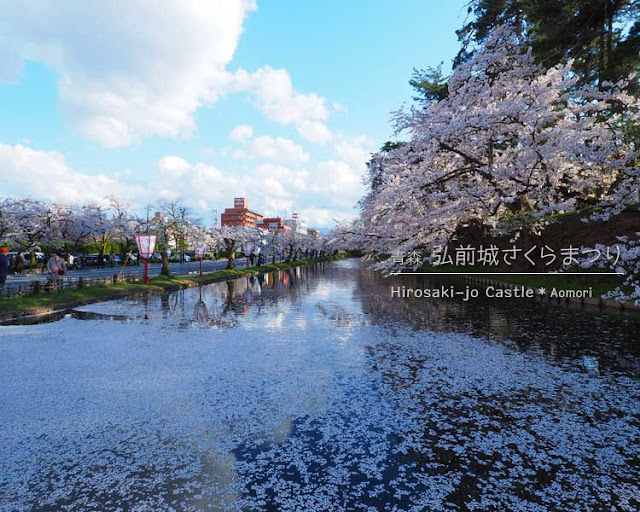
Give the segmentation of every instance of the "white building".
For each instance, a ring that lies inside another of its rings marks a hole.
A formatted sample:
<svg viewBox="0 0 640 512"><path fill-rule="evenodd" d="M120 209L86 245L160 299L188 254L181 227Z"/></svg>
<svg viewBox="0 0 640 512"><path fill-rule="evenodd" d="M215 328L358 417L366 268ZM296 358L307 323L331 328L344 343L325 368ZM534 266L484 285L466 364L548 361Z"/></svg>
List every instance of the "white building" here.
<svg viewBox="0 0 640 512"><path fill-rule="evenodd" d="M306 235L307 233L307 225L306 221L304 221L298 218L298 213L294 212L291 219L286 219L284 222L285 226L287 226L294 232Z"/></svg>

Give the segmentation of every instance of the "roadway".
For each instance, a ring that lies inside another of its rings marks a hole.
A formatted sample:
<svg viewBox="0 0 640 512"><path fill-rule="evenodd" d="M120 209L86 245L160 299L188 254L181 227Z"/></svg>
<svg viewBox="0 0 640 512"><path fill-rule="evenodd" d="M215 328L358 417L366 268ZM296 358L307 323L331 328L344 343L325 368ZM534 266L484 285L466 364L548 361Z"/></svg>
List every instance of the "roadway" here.
<svg viewBox="0 0 640 512"><path fill-rule="evenodd" d="M133 265L100 268L96 267L90 267L85 270L71 270L66 273L67 277L72 278L98 278L108 276L112 276L121 272L127 275L137 275L142 276L144 273L144 265L142 262L139 266L134 264ZM9 275L5 285L5 289L12 287L23 286L33 281L39 281L44 282L48 280L48 274L46 273L28 273L21 275ZM193 275L199 273L199 262L183 262L185 263L172 262L170 265L170 274L176 276ZM215 261L203 261L202 266L204 272L209 272L224 269L227 264L227 259L222 259ZM151 277L159 275L162 267L161 263L151 263L149 266L149 276ZM237 268L245 268L245 258L238 258L235 263Z"/></svg>

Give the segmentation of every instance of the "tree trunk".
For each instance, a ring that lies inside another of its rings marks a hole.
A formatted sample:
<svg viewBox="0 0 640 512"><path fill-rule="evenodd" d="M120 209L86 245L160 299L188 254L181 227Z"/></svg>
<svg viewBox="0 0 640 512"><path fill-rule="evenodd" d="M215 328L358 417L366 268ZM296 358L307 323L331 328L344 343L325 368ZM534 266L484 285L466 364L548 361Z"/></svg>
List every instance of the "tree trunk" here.
<svg viewBox="0 0 640 512"><path fill-rule="evenodd" d="M604 10L601 27L600 28L599 46L598 59L598 87L602 89L603 75L605 67L606 51L606 33L608 10L608 0L604 0L603 3Z"/></svg>
<svg viewBox="0 0 640 512"><path fill-rule="evenodd" d="M608 9L607 13L607 39L605 47L606 53L604 61L604 66L605 70L608 70L610 66L611 53L612 49L613 23L613 18L614 14L613 10L613 6L608 6L610 0L606 0Z"/></svg>
<svg viewBox="0 0 640 512"><path fill-rule="evenodd" d="M227 264L226 269L234 269L235 255L235 244L230 244L226 243L226 248Z"/></svg>
<svg viewBox="0 0 640 512"><path fill-rule="evenodd" d="M162 265L161 274L164 275L169 276L170 274L170 264L168 254L166 249L163 249L161 255L162 253Z"/></svg>
<svg viewBox="0 0 640 512"><path fill-rule="evenodd" d="M226 305L232 308L233 306L233 300L235 296L235 285L234 281L228 281L226 282L227 288L227 292Z"/></svg>

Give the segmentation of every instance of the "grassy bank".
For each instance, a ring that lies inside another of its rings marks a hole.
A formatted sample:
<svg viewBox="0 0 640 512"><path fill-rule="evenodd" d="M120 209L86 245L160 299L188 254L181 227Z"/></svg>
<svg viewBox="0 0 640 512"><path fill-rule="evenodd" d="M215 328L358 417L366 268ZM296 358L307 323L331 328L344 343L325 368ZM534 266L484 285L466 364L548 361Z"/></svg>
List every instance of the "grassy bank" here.
<svg viewBox="0 0 640 512"><path fill-rule="evenodd" d="M229 280L249 275L306 265L318 262L344 258L347 255L338 255L279 263L247 268L225 269L200 275L188 276L160 276L151 278L149 284L120 282L115 284L102 285L75 289L71 289L44 294L34 294L0 300L0 320L21 316L45 313L86 304L146 293L160 293L198 285Z"/></svg>

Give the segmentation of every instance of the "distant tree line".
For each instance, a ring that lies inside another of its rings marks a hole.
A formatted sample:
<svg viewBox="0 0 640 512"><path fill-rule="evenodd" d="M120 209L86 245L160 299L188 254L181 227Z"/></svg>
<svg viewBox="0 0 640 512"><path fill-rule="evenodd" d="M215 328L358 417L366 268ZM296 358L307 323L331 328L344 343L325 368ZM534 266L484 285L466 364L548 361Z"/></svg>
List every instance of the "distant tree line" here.
<svg viewBox="0 0 640 512"><path fill-rule="evenodd" d="M157 238L156 251L160 253L162 261L162 273L169 275L170 251L176 252L181 256L188 250L203 247L208 251L219 252L228 259L228 268L233 268L236 253L245 242L272 254L279 253L292 260L303 254L317 254L324 249L323 240L300 233L291 232L272 234L255 228L233 227L209 227L179 200L170 201L160 200L155 207L149 207L144 214L135 213L130 204L112 195L99 204L78 205L27 198L0 198L0 245L25 254L31 266L36 266L36 252L48 254L61 251L76 253L97 253L100 262L111 252L124 255L137 251L136 234L154 234Z"/></svg>

